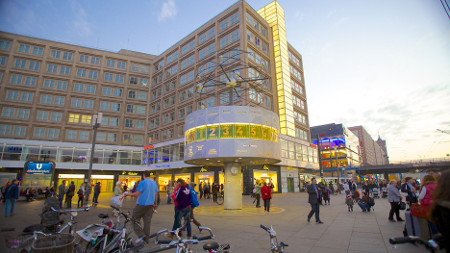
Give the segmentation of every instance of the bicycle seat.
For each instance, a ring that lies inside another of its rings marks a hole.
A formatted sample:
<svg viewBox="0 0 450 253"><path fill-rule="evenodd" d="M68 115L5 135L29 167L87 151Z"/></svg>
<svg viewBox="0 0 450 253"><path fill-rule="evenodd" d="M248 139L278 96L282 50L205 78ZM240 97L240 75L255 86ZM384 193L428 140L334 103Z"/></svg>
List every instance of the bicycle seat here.
<svg viewBox="0 0 450 253"><path fill-rule="evenodd" d="M98 217L102 219L105 219L110 217L106 214L101 213L97 215L99 216Z"/></svg>
<svg viewBox="0 0 450 253"><path fill-rule="evenodd" d="M24 235L31 234L33 234L34 231L42 231L44 228L44 226L40 224L33 224L35 225L31 225L23 229L23 231L22 231Z"/></svg>
<svg viewBox="0 0 450 253"><path fill-rule="evenodd" d="M203 249L206 250L216 250L218 249L220 245L216 242L209 242L211 243L207 243L203 245Z"/></svg>

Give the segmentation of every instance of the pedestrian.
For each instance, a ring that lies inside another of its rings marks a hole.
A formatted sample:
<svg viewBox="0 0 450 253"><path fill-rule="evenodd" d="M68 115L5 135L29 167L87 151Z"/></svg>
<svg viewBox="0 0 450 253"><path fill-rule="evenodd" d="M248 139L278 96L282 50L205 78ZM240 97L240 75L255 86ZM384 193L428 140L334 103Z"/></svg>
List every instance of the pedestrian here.
<svg viewBox="0 0 450 253"><path fill-rule="evenodd" d="M359 202L358 203L358 204L364 213L365 212L370 212L371 208L371 206L369 204L369 197L367 193L366 192L362 192L362 196Z"/></svg>
<svg viewBox="0 0 450 253"><path fill-rule="evenodd" d="M85 191L84 200L84 204L88 204L89 202L89 197L92 191L93 185L90 185L86 179L85 182Z"/></svg>
<svg viewBox="0 0 450 253"><path fill-rule="evenodd" d="M6 202L5 209L5 217L14 215L14 209L16 200L19 198L19 189L18 185L19 181L17 179L13 179L11 184L5 189L5 204Z"/></svg>
<svg viewBox="0 0 450 253"><path fill-rule="evenodd" d="M255 190L254 191L256 202L256 207L259 208L260 206L260 198L261 194L260 190L262 186L260 180L256 180Z"/></svg>
<svg viewBox="0 0 450 253"><path fill-rule="evenodd" d="M353 212L353 207L354 203L353 199L352 194L347 194L345 202L348 207L348 210L349 212Z"/></svg>
<svg viewBox="0 0 450 253"><path fill-rule="evenodd" d="M58 188L58 199L60 204L60 208L64 207L63 206L63 202L65 193L65 187L66 189L65 184L66 180L63 180L59 187Z"/></svg>
<svg viewBox="0 0 450 253"><path fill-rule="evenodd" d="M177 189L174 194L175 205L175 209L174 222L172 230L176 230L177 228L181 227L181 219L184 218L185 222L185 226L187 230L188 239L192 239L192 235L190 222L191 204L190 191L189 187L181 177L176 182Z"/></svg>
<svg viewBox="0 0 450 253"><path fill-rule="evenodd" d="M450 252L450 196L450 170L447 170L439 176L438 182L435 189L433 194L430 215L432 221L437 225L438 231L442 234L443 238L441 248L445 248L446 252Z"/></svg>
<svg viewBox="0 0 450 253"><path fill-rule="evenodd" d="M128 187L127 182L124 182L123 188L123 192L124 192L128 191Z"/></svg>
<svg viewBox="0 0 450 253"><path fill-rule="evenodd" d="M343 184L344 190L346 194L347 195L351 193L348 182L347 182Z"/></svg>
<svg viewBox="0 0 450 253"><path fill-rule="evenodd" d="M6 193L6 189L11 185L11 181L8 181L1 189L2 198L2 202L5 203L6 201L6 197L5 199Z"/></svg>
<svg viewBox="0 0 450 253"><path fill-rule="evenodd" d="M200 182L199 185L199 198L202 199L203 195L203 182Z"/></svg>
<svg viewBox="0 0 450 253"><path fill-rule="evenodd" d="M331 191L329 186L325 186L325 187L323 191L323 195L324 205L327 205L327 201L329 206L330 205Z"/></svg>
<svg viewBox="0 0 450 253"><path fill-rule="evenodd" d="M135 192L131 193L125 193L124 196L128 196L137 197L136 205L133 210L132 218L133 226L134 231L138 238L135 242L137 244L144 242L148 243L150 232L152 215L156 211L157 207L158 188L156 182L150 179L150 171L146 170L143 174L144 180L140 181L137 187ZM141 223L141 219L145 222L142 230Z"/></svg>
<svg viewBox="0 0 450 253"><path fill-rule="evenodd" d="M322 181L320 181L317 186L319 193L319 204L322 205L323 205L323 189L324 185Z"/></svg>
<svg viewBox="0 0 450 253"><path fill-rule="evenodd" d="M319 200L319 190L316 184L316 180L317 179L313 178L311 180L311 184L307 186L307 191L309 195L308 202L311 206L311 210L309 214L308 215L307 221L310 222L311 217L315 214L316 223L321 224L323 224L319 217L319 207L320 209Z"/></svg>
<svg viewBox="0 0 450 253"><path fill-rule="evenodd" d="M98 198L101 191L101 187L100 182L97 182L95 186L94 187L94 191L93 202L94 204L98 204Z"/></svg>
<svg viewBox="0 0 450 253"><path fill-rule="evenodd" d="M206 188L206 194L208 199L210 199L211 195L211 185L208 181Z"/></svg>
<svg viewBox="0 0 450 253"><path fill-rule="evenodd" d="M219 183L213 183L212 190L213 198L213 202L217 203L215 202L217 202L218 194L220 188L218 184Z"/></svg>
<svg viewBox="0 0 450 253"><path fill-rule="evenodd" d="M167 204L171 204L171 195L173 191L173 187L171 181L172 180L169 180L167 185L166 188L167 200Z"/></svg>
<svg viewBox="0 0 450 253"><path fill-rule="evenodd" d="M83 206L83 201L86 190L85 189L85 185L86 184L82 183L77 193L78 194L78 198L77 207L79 208ZM80 204L81 202L81 206Z"/></svg>
<svg viewBox="0 0 450 253"><path fill-rule="evenodd" d="M191 209L190 218L193 222L198 228L200 230L201 225L199 221L195 219L194 214L194 209L199 206L199 203L197 197L197 193L195 190L196 183L192 182L190 184L190 191L191 205Z"/></svg>
<svg viewBox="0 0 450 253"><path fill-rule="evenodd" d="M431 203L432 195L436 187L436 178L431 175L425 175L422 180L422 184L420 190L419 196L420 204L426 206L431 206Z"/></svg>
<svg viewBox="0 0 450 253"><path fill-rule="evenodd" d="M264 205L265 211L269 212L270 208L270 201L272 197L271 195L272 189L265 181L263 184L263 185L260 190L261 196L264 202Z"/></svg>
<svg viewBox="0 0 450 253"><path fill-rule="evenodd" d="M117 180L116 185L114 189L114 196L119 196L123 194L123 191L121 185L122 184L119 180L118 182Z"/></svg>
<svg viewBox="0 0 450 253"><path fill-rule="evenodd" d="M413 186L414 179L410 177L406 177L405 180L405 181L401 186L401 192L406 195L406 201L410 207L412 203L417 203L417 191L416 187Z"/></svg>
<svg viewBox="0 0 450 253"><path fill-rule="evenodd" d="M73 180L69 186L68 186L66 190L65 189L66 195L65 200L66 208L70 209L71 207L72 199L74 195L75 191L75 187L74 182Z"/></svg>
<svg viewBox="0 0 450 253"><path fill-rule="evenodd" d="M402 198L399 191L397 187L397 181L395 180L391 180L388 186L388 201L390 202L391 208L389 214L388 220L392 222L396 222L393 218L394 213L395 213L397 221L402 222L400 221L404 221L400 216L399 211L400 213L400 207L399 205Z"/></svg>

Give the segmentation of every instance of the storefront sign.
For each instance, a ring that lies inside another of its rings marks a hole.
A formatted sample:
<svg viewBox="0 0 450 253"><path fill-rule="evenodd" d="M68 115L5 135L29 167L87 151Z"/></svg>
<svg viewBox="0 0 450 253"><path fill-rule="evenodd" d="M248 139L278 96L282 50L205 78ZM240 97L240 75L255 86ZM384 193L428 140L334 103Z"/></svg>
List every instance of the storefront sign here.
<svg viewBox="0 0 450 253"><path fill-rule="evenodd" d="M304 175L299 175L300 180L304 180Z"/></svg>
<svg viewBox="0 0 450 253"><path fill-rule="evenodd" d="M85 175L81 174L60 174L59 173L58 178L62 179L60 178L65 179L84 179Z"/></svg>
<svg viewBox="0 0 450 253"><path fill-rule="evenodd" d="M154 145L148 145L150 146L145 146L144 149L145 150L154 148Z"/></svg>
<svg viewBox="0 0 450 253"><path fill-rule="evenodd" d="M126 175L135 176L139 174L136 172L128 172L124 171L123 170L122 175Z"/></svg>
<svg viewBox="0 0 450 253"><path fill-rule="evenodd" d="M203 166L200 170L200 172L207 172L207 171Z"/></svg>
<svg viewBox="0 0 450 253"><path fill-rule="evenodd" d="M114 175L93 175L92 174L91 179L114 179Z"/></svg>
<svg viewBox="0 0 450 253"><path fill-rule="evenodd" d="M27 165L27 174L51 174L52 164L50 163L39 163L29 162Z"/></svg>

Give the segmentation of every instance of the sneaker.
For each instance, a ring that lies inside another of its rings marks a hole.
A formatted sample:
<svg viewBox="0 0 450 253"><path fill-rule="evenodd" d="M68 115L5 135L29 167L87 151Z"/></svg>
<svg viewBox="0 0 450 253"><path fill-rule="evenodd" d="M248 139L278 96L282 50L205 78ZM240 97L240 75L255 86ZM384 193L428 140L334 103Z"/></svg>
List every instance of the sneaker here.
<svg viewBox="0 0 450 253"><path fill-rule="evenodd" d="M403 222L404 220L400 218L398 218L397 221L399 222Z"/></svg>
<svg viewBox="0 0 450 253"><path fill-rule="evenodd" d="M389 221L394 222L396 221L393 219L388 219Z"/></svg>
<svg viewBox="0 0 450 253"><path fill-rule="evenodd" d="M323 224L323 222L319 220L320 221L315 222L318 224Z"/></svg>

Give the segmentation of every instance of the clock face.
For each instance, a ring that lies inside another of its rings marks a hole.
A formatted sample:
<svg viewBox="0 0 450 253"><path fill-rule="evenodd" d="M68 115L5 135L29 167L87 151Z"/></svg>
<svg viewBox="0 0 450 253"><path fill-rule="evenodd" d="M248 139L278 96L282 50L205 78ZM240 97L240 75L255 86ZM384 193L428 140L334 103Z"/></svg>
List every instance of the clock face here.
<svg viewBox="0 0 450 253"><path fill-rule="evenodd" d="M231 172L234 176L235 175L238 173L238 168L234 167L231 168Z"/></svg>

